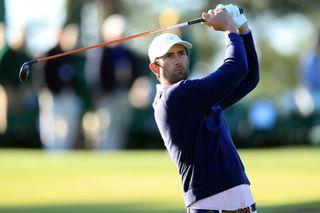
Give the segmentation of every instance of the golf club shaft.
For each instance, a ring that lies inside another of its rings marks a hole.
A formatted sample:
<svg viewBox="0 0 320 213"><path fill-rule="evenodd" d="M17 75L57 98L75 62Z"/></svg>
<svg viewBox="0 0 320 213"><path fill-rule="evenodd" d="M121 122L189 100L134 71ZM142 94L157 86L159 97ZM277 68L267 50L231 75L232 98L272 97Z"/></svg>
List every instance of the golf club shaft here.
<svg viewBox="0 0 320 213"><path fill-rule="evenodd" d="M113 40L102 43L97 44L69 51L63 53L50 56L33 60L32 62L34 63L38 62L42 62L56 58L57 58L72 54L77 53L91 49L104 46L129 40L136 38L153 34L182 27L203 22L205 22L205 20L201 18L197 18L199 19L195 19L185 22L170 26L157 29L150 31L145 32L129 36Z"/></svg>

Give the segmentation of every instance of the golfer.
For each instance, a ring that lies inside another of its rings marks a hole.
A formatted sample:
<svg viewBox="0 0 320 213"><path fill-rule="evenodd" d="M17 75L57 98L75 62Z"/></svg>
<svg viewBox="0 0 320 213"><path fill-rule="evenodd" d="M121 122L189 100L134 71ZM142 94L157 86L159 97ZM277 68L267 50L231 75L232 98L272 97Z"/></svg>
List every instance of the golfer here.
<svg viewBox="0 0 320 213"><path fill-rule="evenodd" d="M177 35L165 33L158 36L151 43L148 52L150 60L150 68L160 82L157 86L157 92L153 104L156 122L170 156L178 168L181 179L185 204L189 213L250 212L257 212L244 167L232 140L222 112L234 104L255 88L259 80L259 67L251 31L244 16L236 5L220 5L215 9L201 13L206 25L214 30L224 32L226 52L223 64L216 70L204 78L193 80L187 80L189 72L189 58L188 51L192 46L189 42L181 40Z"/></svg>

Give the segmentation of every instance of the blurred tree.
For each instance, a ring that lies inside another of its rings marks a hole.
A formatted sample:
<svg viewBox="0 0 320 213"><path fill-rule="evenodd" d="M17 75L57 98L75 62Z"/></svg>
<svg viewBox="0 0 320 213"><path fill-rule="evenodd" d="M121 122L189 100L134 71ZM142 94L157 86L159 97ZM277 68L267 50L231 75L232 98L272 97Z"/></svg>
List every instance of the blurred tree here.
<svg viewBox="0 0 320 213"><path fill-rule="evenodd" d="M3 22L5 22L5 2L4 1L6 0L0 0L0 23Z"/></svg>
<svg viewBox="0 0 320 213"><path fill-rule="evenodd" d="M254 1L250 0L238 0L237 2L233 1L226 1L222 3L225 4L237 4L248 10L246 11L257 12L260 10L265 10L269 9L272 10L277 13L290 13L294 11L306 12L310 13L311 12L315 12L319 11L320 6L319 1L309 0L304 1L296 0L258 0ZM220 3L222 2L218 0L211 1L213 0L207 0L210 6L214 6Z"/></svg>
<svg viewBox="0 0 320 213"><path fill-rule="evenodd" d="M284 55L280 54L273 49L267 44L261 41L260 46L263 51L263 57L260 62L261 73L260 73L262 81L260 81L259 85L253 93L253 95L257 93L259 97L266 97L271 98L278 97L278 95L285 91L289 88L294 88L298 79L298 75L295 73L298 72L297 62L299 61L299 56L295 54L296 55Z"/></svg>
<svg viewBox="0 0 320 213"><path fill-rule="evenodd" d="M96 0L96 2L101 11L102 20L105 20L106 17L114 13L119 13L123 12L120 10L125 7L121 3L121 1L107 0Z"/></svg>
<svg viewBox="0 0 320 213"><path fill-rule="evenodd" d="M104 20L107 16L111 14L120 12L118 8L125 8L125 4L122 4L124 3L120 1L108 0L76 0L78 1L71 0L67 0L66 9L67 14L66 23L76 23L80 24L81 22L81 11L84 6L88 3L90 2L94 2L96 4L100 11L101 19Z"/></svg>
<svg viewBox="0 0 320 213"><path fill-rule="evenodd" d="M78 1L71 0L67 0L66 7L67 18L66 19L66 24L73 23L81 24L81 12L83 5L89 1L87 0L76 0Z"/></svg>

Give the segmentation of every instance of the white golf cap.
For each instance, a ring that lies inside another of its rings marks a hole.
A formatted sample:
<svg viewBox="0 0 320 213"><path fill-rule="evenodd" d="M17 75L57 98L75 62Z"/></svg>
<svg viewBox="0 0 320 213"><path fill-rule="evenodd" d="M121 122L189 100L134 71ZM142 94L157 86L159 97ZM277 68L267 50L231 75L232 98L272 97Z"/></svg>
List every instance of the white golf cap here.
<svg viewBox="0 0 320 213"><path fill-rule="evenodd" d="M149 47L148 53L150 61L152 64L154 62L156 58L160 57L166 54L170 48L176 44L179 44L183 46L188 49L192 48L192 46L189 42L181 40L177 35L169 33L164 33L154 38Z"/></svg>

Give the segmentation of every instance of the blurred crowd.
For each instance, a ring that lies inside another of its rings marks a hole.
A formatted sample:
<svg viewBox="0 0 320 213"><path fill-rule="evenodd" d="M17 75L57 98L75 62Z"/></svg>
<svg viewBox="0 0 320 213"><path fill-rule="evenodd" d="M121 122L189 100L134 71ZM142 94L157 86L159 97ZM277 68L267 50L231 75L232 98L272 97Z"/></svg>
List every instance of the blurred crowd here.
<svg viewBox="0 0 320 213"><path fill-rule="evenodd" d="M155 124L151 104L155 90L156 79L149 72L147 55L138 54L123 43L117 43L94 49L81 53L68 55L32 65L28 79L20 84L18 77L19 70L22 64L32 59L26 50L25 41L25 36L23 31L9 43L5 38L5 26L1 23L0 34L1 41L0 68L0 147L43 148L47 150L93 149L98 150L115 150L135 148L162 148L162 142ZM80 35L79 26L73 22L61 27L58 32L56 45L37 58L63 53L80 47L79 42ZM101 39L100 43L120 38L125 36L126 22L125 17L116 13L108 16L101 26ZM174 33L182 34L179 30ZM178 21L176 16L174 23Z"/></svg>
<svg viewBox="0 0 320 213"><path fill-rule="evenodd" d="M157 81L150 72L148 66L149 62L146 54L142 55L134 51L123 43L119 43L35 64L31 66L31 76L23 83L19 82L18 73L22 64L32 59L25 45L25 32L20 31L9 43L5 36L5 25L0 22L0 147L42 148L49 150L89 149L100 150L114 150L140 148L163 148L162 142L155 123L151 106ZM301 58L299 82L297 88L282 95L279 103L269 99L263 99L240 102L237 106L226 111L225 115L237 146L250 147L296 144L320 144L320 33L313 48ZM61 27L57 34L57 44L38 57L44 57L66 52L80 47L80 27L74 23L69 23ZM101 42L113 40L124 36L127 22L122 15L115 13L108 16L101 26ZM169 26L179 22L179 18L176 13L168 10L163 12L159 19L160 26ZM197 59L197 48L193 47L191 55L191 72L199 70L199 67L194 68L194 64ZM193 42L191 35L181 29L177 29L172 33L177 33L186 40Z"/></svg>
<svg viewBox="0 0 320 213"><path fill-rule="evenodd" d="M237 108L233 109L234 113L229 113L229 119L233 125L231 125L232 131L237 138L238 146L255 147L275 146L284 145L305 145L309 144L320 145L320 32L314 36L313 40L309 40L311 48L306 52L302 52L300 60L297 62L298 66L298 78L297 85L292 89L288 88L284 93L272 98L262 98L254 100L248 103L242 103ZM273 82L277 85L282 82Z"/></svg>
<svg viewBox="0 0 320 213"><path fill-rule="evenodd" d="M42 147L49 150L66 150L76 148L86 148L108 150L114 150L126 148L131 146L128 142L131 126L135 127L139 139L139 128L146 128L150 130L150 137L156 137L152 121L153 116L145 112L150 107L152 88L152 80L149 76L147 58L134 52L121 43L94 49L82 54L74 54L51 60L31 66L31 74L25 82L19 83L18 74L21 65L31 59L25 48L25 37L22 31L11 43L6 43L5 34L5 26L0 24L0 45L1 49L0 62L0 147ZM58 34L57 44L45 53L42 57L63 53L77 48L79 37L79 27L72 23L62 27ZM126 23L124 17L118 14L112 14L104 21L101 31L103 42L123 37ZM133 123L137 113L141 118L138 123ZM143 124L143 119L150 120L148 124Z"/></svg>

